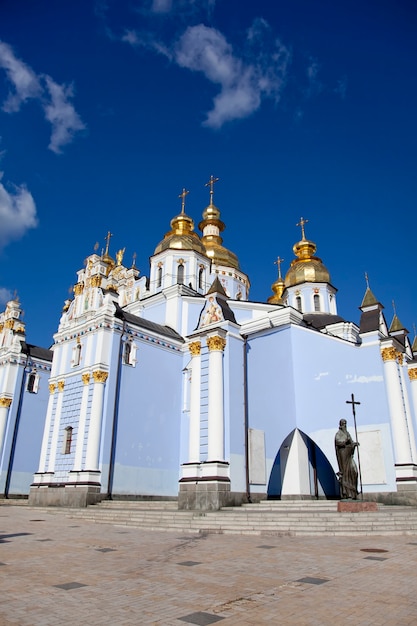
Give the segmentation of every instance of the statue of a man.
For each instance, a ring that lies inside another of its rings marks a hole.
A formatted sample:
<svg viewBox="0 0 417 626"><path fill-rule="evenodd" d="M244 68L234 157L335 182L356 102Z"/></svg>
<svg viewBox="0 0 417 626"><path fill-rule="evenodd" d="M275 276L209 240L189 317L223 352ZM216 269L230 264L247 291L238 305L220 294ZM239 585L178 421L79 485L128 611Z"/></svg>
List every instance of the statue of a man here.
<svg viewBox="0 0 417 626"><path fill-rule="evenodd" d="M341 419L339 423L339 429L335 436L335 445L336 453L339 469L338 476L340 485L341 499L357 499L358 493L357 484L358 486L358 472L356 464L353 457L355 449L359 444L353 440L347 429L347 420Z"/></svg>

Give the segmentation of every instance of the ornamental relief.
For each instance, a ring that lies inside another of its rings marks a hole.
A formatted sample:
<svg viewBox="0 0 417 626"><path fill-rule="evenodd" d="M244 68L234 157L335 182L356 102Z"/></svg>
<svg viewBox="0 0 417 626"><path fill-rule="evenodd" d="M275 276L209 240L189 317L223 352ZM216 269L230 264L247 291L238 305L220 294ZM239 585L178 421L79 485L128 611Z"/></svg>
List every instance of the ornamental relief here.
<svg viewBox="0 0 417 626"><path fill-rule="evenodd" d="M59 381L58 382L58 391L60 392L64 391L65 383L65 381L63 380Z"/></svg>
<svg viewBox="0 0 417 626"><path fill-rule="evenodd" d="M56 384L52 383L50 383L49 386L49 390L50 394L53 394L54 393L57 386Z"/></svg>
<svg viewBox="0 0 417 626"><path fill-rule="evenodd" d="M84 385L88 385L90 381L90 374L88 373L86 373L82 375L82 381Z"/></svg>
<svg viewBox="0 0 417 626"><path fill-rule="evenodd" d="M199 342L193 342L189 344L189 350L192 356L199 356L201 352L201 342L197 341Z"/></svg>
<svg viewBox="0 0 417 626"><path fill-rule="evenodd" d="M389 361L395 361L397 357L397 352L395 348L391 347L387 348L385 348L381 350L381 355L384 362Z"/></svg>
<svg viewBox="0 0 417 626"><path fill-rule="evenodd" d="M219 336L215 336L207 338L207 344L209 351L223 351L225 347L226 343L225 339Z"/></svg>
<svg viewBox="0 0 417 626"><path fill-rule="evenodd" d="M417 380L417 367L416 367L409 369L408 372L409 377L410 381L412 381Z"/></svg>
<svg viewBox="0 0 417 626"><path fill-rule="evenodd" d="M0 408L8 408L11 406L12 400L11 398L1 397L0 398Z"/></svg>

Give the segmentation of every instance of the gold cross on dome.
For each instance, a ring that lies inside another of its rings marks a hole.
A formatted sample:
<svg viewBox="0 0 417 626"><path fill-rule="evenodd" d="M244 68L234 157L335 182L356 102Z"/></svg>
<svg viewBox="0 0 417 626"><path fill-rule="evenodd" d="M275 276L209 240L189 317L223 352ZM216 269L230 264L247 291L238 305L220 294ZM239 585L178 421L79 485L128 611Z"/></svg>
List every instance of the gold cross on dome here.
<svg viewBox="0 0 417 626"><path fill-rule="evenodd" d="M278 267L278 278L281 279L282 279L281 272L281 264L285 260L278 256L275 262L274 260L274 262Z"/></svg>
<svg viewBox="0 0 417 626"><path fill-rule="evenodd" d="M300 218L300 222L295 225L301 227L302 234L302 238L304 241L305 237L305 231L304 227L306 223L308 223L309 220L307 220L302 217Z"/></svg>
<svg viewBox="0 0 417 626"><path fill-rule="evenodd" d="M182 192L178 197L182 199L181 210L181 214L185 214L185 199L186 197L189 193L189 191L184 188L183 188Z"/></svg>
<svg viewBox="0 0 417 626"><path fill-rule="evenodd" d="M204 185L210 187L210 204L213 204L214 186L215 183L219 181L219 178L217 178L212 175L210 176L210 180Z"/></svg>
<svg viewBox="0 0 417 626"><path fill-rule="evenodd" d="M106 237L105 236L106 244L105 255L108 255L110 240L110 239L113 235L109 230Z"/></svg>

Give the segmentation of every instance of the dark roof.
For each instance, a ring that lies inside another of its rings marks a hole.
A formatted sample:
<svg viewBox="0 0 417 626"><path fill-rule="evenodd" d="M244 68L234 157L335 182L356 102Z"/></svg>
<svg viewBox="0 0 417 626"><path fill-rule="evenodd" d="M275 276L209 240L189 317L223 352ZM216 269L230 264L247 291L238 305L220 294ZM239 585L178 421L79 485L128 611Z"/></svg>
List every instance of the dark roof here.
<svg viewBox="0 0 417 626"><path fill-rule="evenodd" d="M216 276L206 295L217 293L222 296L227 297L227 295L218 277Z"/></svg>
<svg viewBox="0 0 417 626"><path fill-rule="evenodd" d="M36 346L31 344L27 344L27 343L23 341L21 342L22 348L22 352L32 357L32 358L52 362L53 354L52 350Z"/></svg>
<svg viewBox="0 0 417 626"><path fill-rule="evenodd" d="M151 332L162 335L173 340L184 342L184 340L182 336L169 326L158 324L141 317L132 314L125 311L116 303L114 303L116 309L115 313L116 317L138 327Z"/></svg>
<svg viewBox="0 0 417 626"><path fill-rule="evenodd" d="M359 328L360 326L360 333L365 333L374 331L378 331L380 327L380 309L375 309L367 311L361 313Z"/></svg>
<svg viewBox="0 0 417 626"><path fill-rule="evenodd" d="M303 317L304 321L309 325L319 330L329 325L334 324L340 322L345 322L346 320L340 316L328 313L310 313L308 314L304 314Z"/></svg>

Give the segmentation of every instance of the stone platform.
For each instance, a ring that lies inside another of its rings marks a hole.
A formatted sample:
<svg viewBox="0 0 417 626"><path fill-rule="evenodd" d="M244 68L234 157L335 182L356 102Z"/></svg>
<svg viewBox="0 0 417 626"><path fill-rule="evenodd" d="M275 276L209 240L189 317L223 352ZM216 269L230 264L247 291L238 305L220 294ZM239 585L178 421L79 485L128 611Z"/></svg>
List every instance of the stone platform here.
<svg viewBox="0 0 417 626"><path fill-rule="evenodd" d="M340 512L353 513L378 511L378 507L377 502L367 501L348 500L344 501L343 500L338 502L337 511Z"/></svg>

